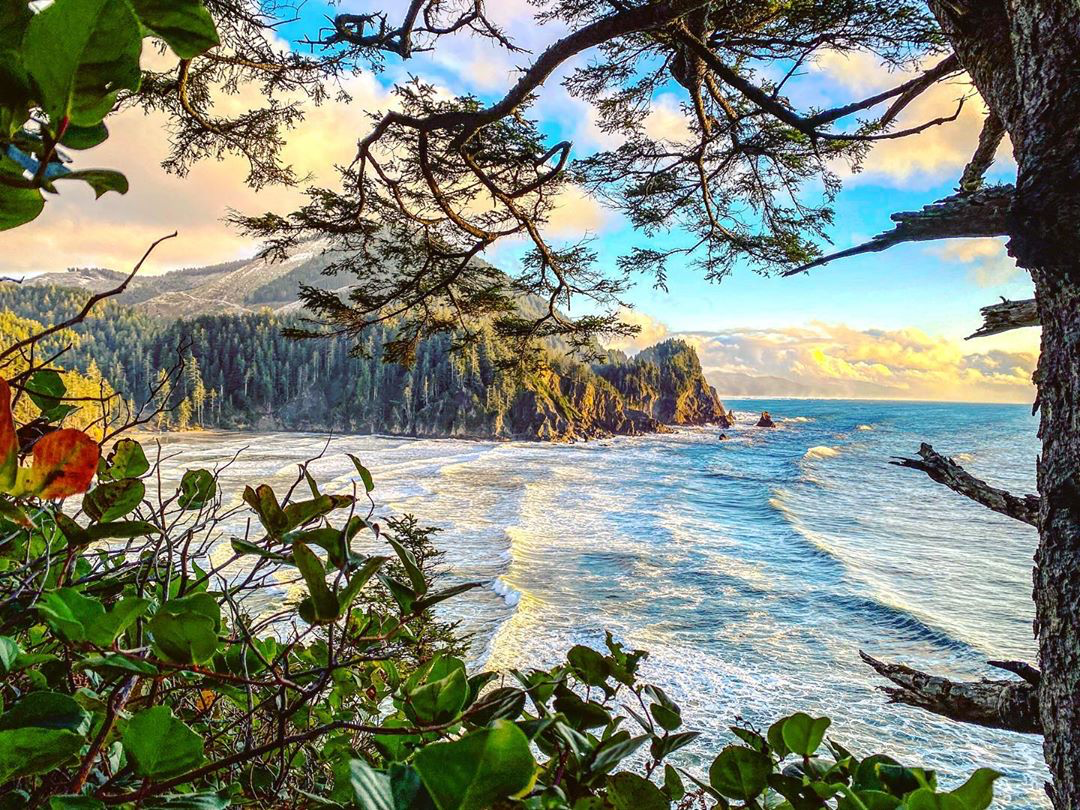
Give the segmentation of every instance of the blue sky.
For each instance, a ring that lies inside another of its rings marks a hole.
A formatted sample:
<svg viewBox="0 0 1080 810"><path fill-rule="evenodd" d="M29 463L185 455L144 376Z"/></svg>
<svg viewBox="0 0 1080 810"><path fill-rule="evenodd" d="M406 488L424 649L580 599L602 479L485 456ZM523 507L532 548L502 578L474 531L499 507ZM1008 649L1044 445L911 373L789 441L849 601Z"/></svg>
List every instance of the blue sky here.
<svg viewBox="0 0 1080 810"><path fill-rule="evenodd" d="M718 376L767 374L819 385L822 394L852 390L914 398L1028 400L1038 335L1034 328L968 344L961 339L979 324L978 308L999 299L1031 297L1031 281L1011 266L1000 240L962 240L951 243L917 243L837 262L796 278L763 278L742 268L718 285L705 282L692 268L671 266L667 293L656 291L645 277L628 298L643 329L641 340L623 345L630 351L664 335L679 334L697 343L706 371ZM289 211L299 198L295 190L271 188L256 192L243 187L244 167L236 158L197 166L186 180L168 176L160 168L169 135L162 119L128 111L114 121L111 140L87 154L96 164L125 170L133 187L126 196L108 195L100 201L65 191L33 225L5 234L0 270L15 272L59 270L72 265L128 267L152 238L177 228L182 237L162 246L148 267L150 273L251 255L255 247L220 221L228 209ZM467 35L446 39L435 54L421 55L405 64L389 57L385 72L348 79L352 105L323 105L290 135L285 158L320 183L333 183L332 163L348 162L367 126L366 111L386 108L393 83L415 73L450 93L497 99L513 82L515 69L526 64L559 30L534 25L528 0L503 0L489 5L513 38L532 53L508 54ZM918 208L950 193L977 139L983 109L974 98L957 121L911 139L886 143L873 150L862 173L848 178L835 206L834 249L846 248L890 227L889 213ZM857 98L901 81L869 56L825 54L791 89L800 106ZM545 86L532 113L552 138L573 140L578 155L613 144L595 125L588 105L569 97L556 77ZM569 239L591 232L602 263L608 266L637 239L624 222L587 198L569 199L552 227ZM969 86L956 82L936 89L907 112L916 122L948 112ZM279 31L291 44L320 25L327 6L308 2L300 21ZM657 99L654 125L669 129L680 121L675 95L665 89ZM520 245L502 245L488 258L512 271ZM242 89L239 97L221 100L232 111L259 102L253 89ZM990 179L1009 180L1015 169L1005 148ZM374 5L364 0L344 0L339 10L359 12Z"/></svg>

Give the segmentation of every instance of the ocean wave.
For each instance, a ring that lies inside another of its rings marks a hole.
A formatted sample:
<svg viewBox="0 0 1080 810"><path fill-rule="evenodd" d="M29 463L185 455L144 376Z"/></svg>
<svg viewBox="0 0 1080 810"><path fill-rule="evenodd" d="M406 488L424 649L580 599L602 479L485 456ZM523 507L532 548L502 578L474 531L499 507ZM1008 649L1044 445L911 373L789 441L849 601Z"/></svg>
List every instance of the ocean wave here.
<svg viewBox="0 0 1080 810"><path fill-rule="evenodd" d="M801 423L807 423L815 420L805 416L797 416L795 417L782 417L774 421L784 422Z"/></svg>
<svg viewBox="0 0 1080 810"><path fill-rule="evenodd" d="M804 458L832 458L840 455L840 449L822 445L809 448L804 454Z"/></svg>
<svg viewBox="0 0 1080 810"><path fill-rule="evenodd" d="M507 583L499 576L491 582L491 590L501 597L508 607L515 608L520 601L522 593Z"/></svg>
<svg viewBox="0 0 1080 810"><path fill-rule="evenodd" d="M926 642L940 648L958 652L977 652L971 644L953 635L943 628L931 624L904 607L896 605L871 597L853 594L823 594L823 599L858 617L862 621L868 621L879 628L901 633L906 636L908 640ZM885 637L886 641L895 642L895 639Z"/></svg>

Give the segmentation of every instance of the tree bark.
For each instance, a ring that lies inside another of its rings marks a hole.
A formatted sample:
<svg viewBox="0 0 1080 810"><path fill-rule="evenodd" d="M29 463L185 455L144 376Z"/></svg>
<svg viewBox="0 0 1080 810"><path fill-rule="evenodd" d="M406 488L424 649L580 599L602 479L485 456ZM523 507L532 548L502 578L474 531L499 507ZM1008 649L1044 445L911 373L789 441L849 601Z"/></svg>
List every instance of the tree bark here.
<svg viewBox="0 0 1080 810"><path fill-rule="evenodd" d="M1060 810L1080 808L1080 283L1074 266L1071 273L1055 267L1035 270L1036 294L1042 326L1042 346L1038 373L1042 452L1037 474L1040 493L1040 539L1034 575L1034 593L1041 679L1040 698L1045 754L1053 776L1053 803Z"/></svg>
<svg viewBox="0 0 1080 810"><path fill-rule="evenodd" d="M1042 452L1038 467L1040 537L1034 574L1035 630L1038 639L1040 668L1039 703L1045 755L1054 781L1049 791L1056 810L1080 810L1080 82L1075 81L1080 52L1080 4L1072 0L927 0L930 7L987 105L1001 120L1011 140L1018 168L1015 194L1009 216L1009 252L1034 278L1042 342L1037 382Z"/></svg>

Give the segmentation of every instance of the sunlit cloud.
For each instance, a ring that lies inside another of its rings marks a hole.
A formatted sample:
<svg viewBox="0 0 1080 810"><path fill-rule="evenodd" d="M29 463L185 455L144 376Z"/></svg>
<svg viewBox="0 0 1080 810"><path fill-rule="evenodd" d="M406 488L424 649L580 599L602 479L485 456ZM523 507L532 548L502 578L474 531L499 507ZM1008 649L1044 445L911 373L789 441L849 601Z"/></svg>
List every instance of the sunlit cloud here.
<svg viewBox="0 0 1080 810"><path fill-rule="evenodd" d="M1015 281L1023 277L1024 272L1006 252L1004 241L1000 239L984 238L980 239L962 239L950 240L931 250L946 262L961 264L967 266L971 278L979 287L992 287Z"/></svg>
<svg viewBox="0 0 1080 810"><path fill-rule="evenodd" d="M893 129L897 131L954 114L960 98L968 97L957 119L928 129L916 135L877 143L864 162L860 176L866 180L910 188L924 188L939 185L943 177L957 179L974 152L987 110L986 106L965 75L949 80L939 82L916 99L900 114ZM822 76L846 89L856 97L864 97L902 83L914 75L890 70L871 54L858 52L848 53L826 51L818 55L811 75ZM997 153L997 165L1012 165L1011 146L1006 138ZM931 58L923 67L931 67L935 60Z"/></svg>
<svg viewBox="0 0 1080 810"><path fill-rule="evenodd" d="M1032 341L1014 343L1012 349L993 344L971 344L913 329L886 330L854 329L842 324L814 323L799 327L727 330L722 332L670 332L665 324L637 310L622 312L625 321L642 327L637 337L613 341L609 346L633 353L668 337L678 337L691 343L696 349L707 377L722 395L850 397L927 400L1014 402L1030 402L1034 393L1031 378L1038 356Z"/></svg>
<svg viewBox="0 0 1080 810"><path fill-rule="evenodd" d="M198 162L184 179L166 173L160 166L170 147L167 123L162 114L128 110L110 118L110 138L98 147L79 154L80 166L120 168L129 179L131 189L125 196L110 193L95 201L89 189L73 183L48 200L44 212L32 224L4 233L4 252L0 267L5 272L48 271L74 266L94 266L121 269L130 267L153 240L176 229L180 236L160 246L144 271L151 273L179 267L212 263L252 255L254 244L221 221L231 209L251 214L269 210L285 214L304 200L302 188L268 187L256 191L244 185L248 164L236 156ZM334 185L333 164L350 162L358 138L369 126L367 111L390 106L390 95L372 76L365 74L349 80L346 86L354 100L349 104L327 104L310 108L304 122L287 134L283 157L300 178L310 174L312 181ZM248 108L260 103L256 87L248 87L227 102L231 109Z"/></svg>

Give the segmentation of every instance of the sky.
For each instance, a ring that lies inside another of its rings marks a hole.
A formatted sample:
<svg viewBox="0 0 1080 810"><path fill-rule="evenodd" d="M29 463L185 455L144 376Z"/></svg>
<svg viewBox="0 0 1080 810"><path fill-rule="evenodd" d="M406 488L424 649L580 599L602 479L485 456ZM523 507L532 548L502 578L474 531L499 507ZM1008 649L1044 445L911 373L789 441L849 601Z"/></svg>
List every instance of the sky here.
<svg viewBox="0 0 1080 810"><path fill-rule="evenodd" d="M696 345L705 370L721 394L741 393L751 378L773 378L768 393L1030 403L1034 393L1030 380L1038 352L1038 328L965 342L981 321L978 308L1000 300L1032 297L1031 281L1006 255L1002 239L975 239L911 244L837 262L793 278L764 278L742 268L718 284L705 282L691 267L672 266L666 293L653 289L646 278L628 295L626 317L642 327L640 335L616 345L630 353L665 337L680 336ZM258 247L221 221L228 211L288 213L301 198L300 189L270 187L255 191L244 186L245 166L239 158L197 164L185 179L169 175L159 167L168 147L168 129L160 115L129 111L110 117L110 140L80 155L80 164L121 169L132 187L125 196L110 194L95 202L88 189L65 189L32 224L0 235L0 272L15 274L88 266L128 269L153 239L177 229L180 237L160 245L144 271L151 274L250 256ZM382 74L364 72L346 81L353 102L310 108L305 121L288 134L284 156L297 172L325 185L335 182L333 164L350 162L357 140L368 131L368 112L388 108L392 84L416 73L448 92L497 99L513 82L515 75L559 30L534 24L528 0L501 0L488 6L512 38L531 53L510 54L467 35L444 39L436 51L403 63L390 60ZM977 97L966 104L958 120L910 138L884 142L872 150L860 173L846 176L830 235L835 249L847 248L891 227L890 213L915 209L950 194L977 141L984 109ZM868 55L826 53L794 84L793 99L801 107L857 98L902 82ZM549 234L568 239L592 235L602 263L610 264L635 238L626 222L583 193L567 193L549 226ZM551 138L572 140L577 155L613 145L587 104L567 95L558 75L547 82L532 113ZM938 86L904 112L900 126L948 114L970 86L960 81ZM647 126L652 134L675 134L685 126L676 95L665 90L657 94ZM309 1L298 24L281 29L282 48L319 25L326 8ZM521 244L497 245L486 258L512 272ZM1007 144L1000 151L990 180L1011 180L1015 170ZM258 102L255 89L220 99L226 113ZM341 11L371 10L370 0L342 0ZM382 1L380 7L402 6L403 0Z"/></svg>

